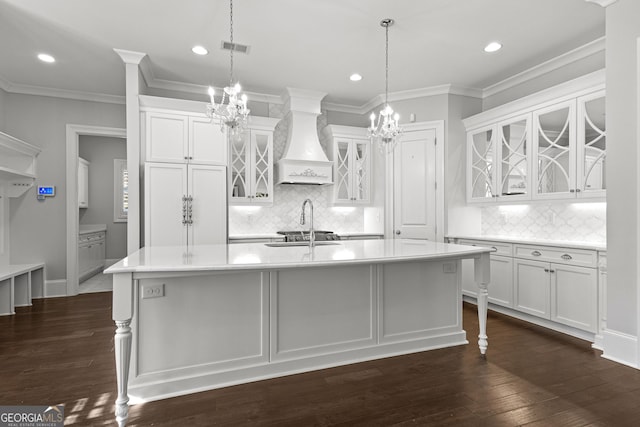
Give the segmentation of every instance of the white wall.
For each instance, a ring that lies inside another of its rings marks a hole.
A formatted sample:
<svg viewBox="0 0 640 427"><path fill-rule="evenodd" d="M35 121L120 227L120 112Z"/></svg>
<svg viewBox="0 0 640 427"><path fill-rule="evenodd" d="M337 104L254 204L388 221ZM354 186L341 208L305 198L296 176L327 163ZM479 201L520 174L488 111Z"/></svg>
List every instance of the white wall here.
<svg viewBox="0 0 640 427"><path fill-rule="evenodd" d="M79 139L79 156L90 162L89 173L89 208L79 209L79 221L80 225L97 224L106 224L107 228L106 237L106 259L120 259L127 256L127 222L114 222L114 159L126 159L126 140L122 138L116 138L82 135Z"/></svg>
<svg viewBox="0 0 640 427"><path fill-rule="evenodd" d="M607 65L606 76L607 94L606 105L607 139L610 143L607 147L607 178L608 182L607 199L608 300L608 311L607 326L610 330L627 334L637 340L638 330L638 272L640 240L638 234L638 205L640 201L638 174L640 162L638 154L638 120L638 38L640 34L640 3L636 0L619 0L606 8L606 59ZM615 357L626 357L611 346L605 335L605 354ZM640 367L636 348L635 365ZM626 358L631 359L632 355L628 353Z"/></svg>
<svg viewBox="0 0 640 427"><path fill-rule="evenodd" d="M123 105L79 101L32 95L7 94L4 98L5 114L5 132L41 148L42 151L38 157L38 178L35 185L56 185L56 196L41 202L37 202L34 188L30 189L21 197L10 201L11 238L11 263L45 262L47 266L47 280L66 280L66 185L66 124L75 124L125 128L125 110Z"/></svg>

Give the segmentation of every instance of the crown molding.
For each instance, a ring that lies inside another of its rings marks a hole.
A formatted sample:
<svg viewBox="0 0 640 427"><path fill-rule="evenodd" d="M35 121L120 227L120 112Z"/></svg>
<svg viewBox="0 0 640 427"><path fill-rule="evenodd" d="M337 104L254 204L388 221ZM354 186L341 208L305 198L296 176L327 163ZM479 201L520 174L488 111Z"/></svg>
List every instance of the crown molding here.
<svg viewBox="0 0 640 427"><path fill-rule="evenodd" d="M482 98L485 98L526 82L567 65L602 51L606 49L605 37L601 37L591 42L551 59L501 81L497 83L484 88L482 92Z"/></svg>
<svg viewBox="0 0 640 427"><path fill-rule="evenodd" d="M139 65L142 60L146 56L146 53L132 51L114 48L113 50L118 54L124 63L129 64Z"/></svg>
<svg viewBox="0 0 640 427"><path fill-rule="evenodd" d="M606 78L605 69L602 69L557 85L493 108L463 119L463 123L467 130L474 129L493 123L498 120L506 119L524 114L529 112L534 108L541 108L583 95L604 89L606 85Z"/></svg>
<svg viewBox="0 0 640 427"><path fill-rule="evenodd" d="M17 84L12 83L0 76L0 88L9 93L23 94L27 95L42 96L67 99L83 101L87 101L103 103L118 104L125 105L125 96L112 95L80 91L69 90L27 85Z"/></svg>
<svg viewBox="0 0 640 427"><path fill-rule="evenodd" d="M618 0L584 0L587 2L594 3L599 5L603 7L606 7L616 2Z"/></svg>
<svg viewBox="0 0 640 427"><path fill-rule="evenodd" d="M448 84L409 90L404 91L390 92L388 95L389 102L395 102L412 99L441 95L455 95L472 97L477 98L482 98L482 90ZM324 109L341 112L357 114L365 114L376 108L384 103L385 99L383 94L379 94L364 104L357 106L327 102L323 102Z"/></svg>

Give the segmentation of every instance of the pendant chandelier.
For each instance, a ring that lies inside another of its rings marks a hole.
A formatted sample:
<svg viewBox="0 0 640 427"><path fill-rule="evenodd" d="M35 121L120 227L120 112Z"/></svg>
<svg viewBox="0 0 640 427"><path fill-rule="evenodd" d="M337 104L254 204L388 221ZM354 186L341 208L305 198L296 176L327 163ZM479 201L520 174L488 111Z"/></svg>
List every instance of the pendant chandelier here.
<svg viewBox="0 0 640 427"><path fill-rule="evenodd" d="M239 83L233 81L233 59L235 46L233 39L233 0L230 0L230 71L229 86L225 87L219 104L216 104L214 98L214 89L210 86L208 90L211 102L207 106L206 114L211 119L211 123L218 123L222 132L226 127L231 135L238 135L245 128L250 110L247 107L247 94L241 94L241 87Z"/></svg>
<svg viewBox="0 0 640 427"><path fill-rule="evenodd" d="M394 23L393 19L385 19L380 22L381 26L385 28L386 33L385 54L386 61L385 64L385 103L376 120L376 116L373 112L370 117L371 121L371 125L368 129L369 136L372 142L376 142L382 152L392 152L402 131L398 123L399 115L395 113L388 103L388 85L389 63L389 27Z"/></svg>

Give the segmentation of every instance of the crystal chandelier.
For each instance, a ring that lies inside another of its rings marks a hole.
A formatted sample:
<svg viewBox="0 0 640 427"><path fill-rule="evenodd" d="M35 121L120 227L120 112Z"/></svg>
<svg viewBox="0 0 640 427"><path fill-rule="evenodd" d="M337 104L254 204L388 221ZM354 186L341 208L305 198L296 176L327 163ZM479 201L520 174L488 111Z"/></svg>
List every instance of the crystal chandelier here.
<svg viewBox="0 0 640 427"><path fill-rule="evenodd" d="M395 113L388 103L388 95L389 53L389 27L395 22L391 19L385 19L380 22L381 26L385 28L386 33L385 56L386 54L385 77L385 102L384 107L380 112L376 122L376 113L372 113L370 117L371 121L371 125L368 129L368 134L372 142L377 142L381 151L392 152L402 131L398 123L399 115Z"/></svg>
<svg viewBox="0 0 640 427"><path fill-rule="evenodd" d="M208 90L211 102L207 106L206 113L213 123L219 124L222 132L226 126L231 135L237 135L245 128L250 110L247 107L247 94L240 94L241 88L239 82L233 83L233 58L235 46L233 40L233 0L230 0L230 73L229 86L225 87L219 104L216 104L214 98L214 89L210 86ZM228 100L227 104L224 103Z"/></svg>

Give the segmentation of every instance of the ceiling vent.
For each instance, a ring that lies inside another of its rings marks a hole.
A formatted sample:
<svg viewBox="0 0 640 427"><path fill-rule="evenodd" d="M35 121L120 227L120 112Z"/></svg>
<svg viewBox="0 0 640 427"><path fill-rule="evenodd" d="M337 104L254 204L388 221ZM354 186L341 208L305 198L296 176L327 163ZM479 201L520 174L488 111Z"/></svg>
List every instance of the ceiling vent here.
<svg viewBox="0 0 640 427"><path fill-rule="evenodd" d="M221 46L222 50L233 50L234 52L245 53L243 54L248 54L250 49L250 46L240 44L236 43L232 43L227 41L222 41Z"/></svg>

